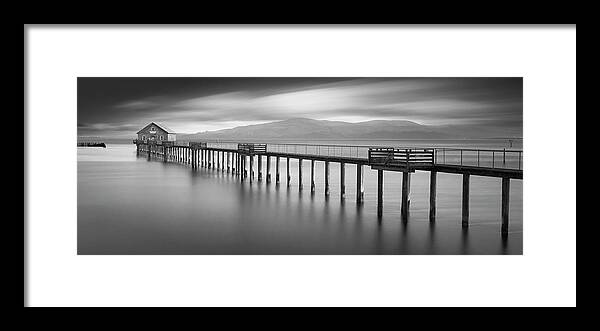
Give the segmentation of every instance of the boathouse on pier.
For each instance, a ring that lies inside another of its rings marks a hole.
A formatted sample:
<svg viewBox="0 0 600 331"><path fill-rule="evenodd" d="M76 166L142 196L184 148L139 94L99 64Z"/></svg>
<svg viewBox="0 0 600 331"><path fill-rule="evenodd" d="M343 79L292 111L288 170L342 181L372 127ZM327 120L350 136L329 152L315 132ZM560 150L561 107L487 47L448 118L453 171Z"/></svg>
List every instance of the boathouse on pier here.
<svg viewBox="0 0 600 331"><path fill-rule="evenodd" d="M138 141L153 141L157 142L168 141L176 141L176 134L174 131L163 125L155 122L151 122L142 129L137 132L137 136Z"/></svg>

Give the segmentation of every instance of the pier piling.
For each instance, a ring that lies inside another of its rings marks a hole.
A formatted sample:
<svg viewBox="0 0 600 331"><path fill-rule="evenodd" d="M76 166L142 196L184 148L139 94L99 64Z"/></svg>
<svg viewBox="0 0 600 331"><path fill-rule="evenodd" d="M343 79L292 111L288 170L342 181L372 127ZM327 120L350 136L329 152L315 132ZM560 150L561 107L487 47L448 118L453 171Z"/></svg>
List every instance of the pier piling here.
<svg viewBox="0 0 600 331"><path fill-rule="evenodd" d="M227 165L226 163L227 167L227 173L230 173L230 152L227 152L227 161L226 159Z"/></svg>
<svg viewBox="0 0 600 331"><path fill-rule="evenodd" d="M315 161L313 160L311 160L311 193L314 193L315 191L315 186L314 173L314 169Z"/></svg>
<svg viewBox="0 0 600 331"><path fill-rule="evenodd" d="M410 182L411 176L410 172L403 172L402 185L401 217L402 221L407 221L408 219L410 203Z"/></svg>
<svg viewBox="0 0 600 331"><path fill-rule="evenodd" d="M235 176L236 168L236 154L237 153L233 152L231 154L231 173L234 177Z"/></svg>
<svg viewBox="0 0 600 331"><path fill-rule="evenodd" d="M357 185L356 196L356 202L359 203L363 203L364 199L364 190L363 177L364 179L363 172L363 166L357 163L356 168L356 172L357 176L356 181Z"/></svg>
<svg viewBox="0 0 600 331"><path fill-rule="evenodd" d="M330 172L329 165L329 161L325 161L325 180L324 178L325 183L324 188L325 192L325 196L329 196L330 192L329 185L329 178Z"/></svg>
<svg viewBox="0 0 600 331"><path fill-rule="evenodd" d="M429 218L430 222L434 222L436 218L436 192L437 172L435 171L431 171L430 174L430 195Z"/></svg>
<svg viewBox="0 0 600 331"><path fill-rule="evenodd" d="M502 205L501 209L502 222L501 233L504 235L508 234L509 222L509 207L510 195L509 197L510 191L510 178L504 177L502 179Z"/></svg>
<svg viewBox="0 0 600 331"><path fill-rule="evenodd" d="M257 155L258 161L257 168L258 176L258 180L259 182L262 181L262 155Z"/></svg>
<svg viewBox="0 0 600 331"><path fill-rule="evenodd" d="M377 171L377 214L378 218L382 218L383 206L383 170L379 169Z"/></svg>
<svg viewBox="0 0 600 331"><path fill-rule="evenodd" d="M250 183L252 183L254 178L254 157L253 155L249 155L250 162L249 164L250 168L249 169Z"/></svg>
<svg viewBox="0 0 600 331"><path fill-rule="evenodd" d="M464 227L468 227L469 225L469 200L470 178L470 174L463 174L462 197L462 226Z"/></svg>
<svg viewBox="0 0 600 331"><path fill-rule="evenodd" d="M241 155L241 172L240 177L241 175L241 180L243 183L246 177L246 157L245 155Z"/></svg>
<svg viewBox="0 0 600 331"><path fill-rule="evenodd" d="M290 171L290 159L291 158L287 157L287 164L286 162L287 170L287 185L289 188L291 180Z"/></svg>
<svg viewBox="0 0 600 331"><path fill-rule="evenodd" d="M342 199L345 198L345 164L346 163L342 162L340 164L340 196Z"/></svg>
<svg viewBox="0 0 600 331"><path fill-rule="evenodd" d="M302 161L303 161L300 157L298 167L299 171L298 173L299 191L302 191L303 187L302 178Z"/></svg>
<svg viewBox="0 0 600 331"><path fill-rule="evenodd" d="M266 144L238 144L238 150L215 147L207 147L205 143L176 144L172 142L163 142L135 140L137 157L146 154L147 158L165 162L171 161L183 164L190 164L192 169L204 168L213 169L240 177L242 183L249 177L251 183L263 180L263 156L266 157L266 182L271 184L271 157L275 157L275 183L280 184L280 157L286 157L286 183L289 188L291 184L291 176L290 159L298 159L298 190L303 191L303 164L306 159L310 159L310 186L311 194L315 193L315 162L324 161L324 192L327 200L330 194L330 162L340 162L340 199L345 199L346 188L345 183L346 163L356 165L356 204L364 203L364 166L366 165L377 171L377 215L380 220L383 214L384 171L402 172L401 219L406 223L410 214L410 197L411 173L417 171L430 171L429 200L429 219L432 223L436 221L437 177L437 172L458 174L462 175L462 196L461 223L466 232L469 226L470 182L470 175L501 178L501 232L504 238L508 233L509 225L510 183L511 179L522 179L521 160L523 151L501 151L503 158L502 167L487 167L479 166L479 158L480 150L466 150L477 152L477 165L457 165L445 162L445 149L442 149L442 160L438 163L436 149L423 149L369 148L368 158L351 157L308 154L306 148L304 154L294 153L266 152ZM510 162L505 160L509 153L519 153L519 168L507 167ZM255 178L254 160L257 156L257 175ZM257 145L257 150L252 146L248 149L246 145ZM495 152L492 151L492 166Z"/></svg>
<svg viewBox="0 0 600 331"><path fill-rule="evenodd" d="M271 157L267 155L266 158L266 182L269 183L271 182L271 162Z"/></svg>
<svg viewBox="0 0 600 331"><path fill-rule="evenodd" d="M278 155L276 158L276 184L278 185L280 182L280 158Z"/></svg>

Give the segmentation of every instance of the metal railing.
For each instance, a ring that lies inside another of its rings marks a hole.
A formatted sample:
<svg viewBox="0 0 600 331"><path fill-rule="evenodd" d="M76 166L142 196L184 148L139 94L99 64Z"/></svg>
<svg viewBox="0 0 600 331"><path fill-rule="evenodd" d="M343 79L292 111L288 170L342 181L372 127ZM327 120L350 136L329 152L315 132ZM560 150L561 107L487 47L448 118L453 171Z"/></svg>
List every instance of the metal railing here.
<svg viewBox="0 0 600 331"><path fill-rule="evenodd" d="M343 157L369 160L369 149L381 149L390 148L396 150L422 150L433 151L433 163L443 165L454 165L511 169L516 169L521 170L523 167L523 151L511 149L489 149L455 148L438 147L434 148L418 146L412 147L394 147L359 145L312 144L296 143L242 143L231 141L211 141L205 142L207 147L226 149L233 150L238 150L240 144L253 145L266 145L266 152L329 157ZM176 141L175 146L187 146L194 142L182 141Z"/></svg>
<svg viewBox="0 0 600 331"><path fill-rule="evenodd" d="M481 167L497 168L522 170L523 164L523 150L510 150L504 149L500 150L488 149L472 149L450 148L435 148L435 164L455 165Z"/></svg>

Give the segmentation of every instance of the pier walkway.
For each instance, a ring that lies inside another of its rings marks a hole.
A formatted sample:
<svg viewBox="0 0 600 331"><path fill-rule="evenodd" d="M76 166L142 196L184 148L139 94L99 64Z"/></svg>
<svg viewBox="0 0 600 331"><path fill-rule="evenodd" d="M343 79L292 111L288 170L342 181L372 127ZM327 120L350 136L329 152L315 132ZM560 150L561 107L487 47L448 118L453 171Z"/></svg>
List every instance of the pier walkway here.
<svg viewBox="0 0 600 331"><path fill-rule="evenodd" d="M165 162L172 161L191 165L194 168L208 168L230 173L244 181L264 180L268 183L272 182L271 163L275 162L275 183L280 184L280 162L283 158L286 162L286 182L289 187L291 179L290 166L290 159L299 159L299 189L303 190L303 161L310 161L311 192L315 192L314 169L315 162L324 162L324 185L325 195L329 196L330 162L340 163L340 194L343 199L345 195L345 164L356 164L356 203L364 203L363 166L368 166L377 171L377 215L381 218L383 210L383 181L385 171L403 172L402 186L401 219L407 222L410 203L410 185L411 173L418 171L430 171L430 221L434 223L436 216L436 205L437 173L462 174L462 227L469 227L469 192L471 175L502 178L501 191L501 216L502 220L501 231L503 236L508 235L509 217L509 193L511 180L523 180L522 160L523 154L522 150L506 149L471 149L449 148L397 147L346 145L322 145L300 144L215 142L191 142L186 141L168 142L140 141L134 139L138 155L146 152L148 159L152 156L159 157ZM263 168L263 158L267 166ZM255 172L255 159L257 163Z"/></svg>

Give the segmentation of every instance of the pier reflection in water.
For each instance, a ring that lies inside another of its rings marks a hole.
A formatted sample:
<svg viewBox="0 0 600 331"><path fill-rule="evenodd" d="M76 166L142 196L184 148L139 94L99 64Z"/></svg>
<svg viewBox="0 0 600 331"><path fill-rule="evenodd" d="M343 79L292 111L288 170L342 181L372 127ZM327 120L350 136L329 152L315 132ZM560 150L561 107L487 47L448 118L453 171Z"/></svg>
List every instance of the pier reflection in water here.
<svg viewBox="0 0 600 331"><path fill-rule="evenodd" d="M310 175L303 176L304 190L298 191L297 160L291 162L292 185L250 181L240 182L239 178L211 169L192 169L188 166L151 160L135 156L135 145L109 145L107 149L78 149L78 254L522 254L522 181L515 181L511 186L511 226L509 236L499 236L500 216L500 179L472 176L471 181L471 223L468 229L461 228L461 175L438 174L437 222L429 223L428 189L429 173L416 172L412 178L410 214L407 222L401 222L400 211L402 173L386 173L384 191L385 198L383 218L377 220L376 199L377 172L364 167L364 204L355 204L355 176L346 176L346 195L344 200L340 199L339 165L331 164L330 197L325 197L322 187L325 166L320 162L315 163L316 192L310 193ZM346 165L347 174L354 173L354 166ZM279 165L284 177L286 164Z"/></svg>

